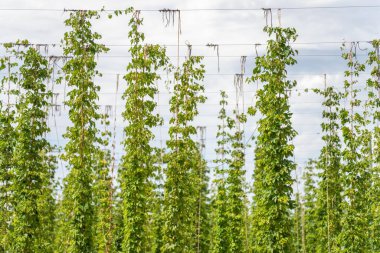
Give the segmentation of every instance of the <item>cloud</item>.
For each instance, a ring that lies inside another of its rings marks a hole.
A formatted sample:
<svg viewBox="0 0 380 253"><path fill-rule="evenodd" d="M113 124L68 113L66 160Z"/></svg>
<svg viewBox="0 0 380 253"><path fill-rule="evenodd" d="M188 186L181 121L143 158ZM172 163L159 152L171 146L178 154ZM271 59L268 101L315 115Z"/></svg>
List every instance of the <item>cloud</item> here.
<svg viewBox="0 0 380 253"><path fill-rule="evenodd" d="M350 40L371 40L380 36L380 24L377 20L378 16L378 9L365 8L357 9L281 10L281 26L291 26L297 29L299 36L299 42L324 42ZM262 11L204 11L192 12L181 12L182 32L180 44L190 43L196 45L204 45L208 43L227 44L265 43L267 37L262 31L265 21ZM220 45L220 66L222 75L218 76L216 52L204 46L193 46L193 54L212 56L204 58L207 74L204 81L208 98L206 105L200 105L200 115L194 124L207 126L206 147L206 160L214 159L215 135L218 109L219 90L224 89L229 91L231 112L234 102L233 74L240 71L240 55L247 55L246 73L250 74L254 64L255 48L251 45L232 46L228 45ZM298 44L294 46L299 50L298 64L289 69L289 78L297 80L299 90L324 86L322 74L327 73L328 83L342 87L345 64L340 58L339 44ZM2 11L0 17L3 42L26 38L35 43L51 43L60 41L66 28L63 23L68 14L60 12L36 11ZM316 157L321 146L319 122L321 122L321 98L316 95L294 92L291 99L294 125L299 134L294 141L296 148L295 157L296 161L302 163L309 157ZM246 0L238 1L216 0L212 1L194 0L175 1L171 0L158 1L152 0L139 1L135 0L127 2L139 9L241 8L323 6L356 5L357 1L340 1L322 0L316 1L284 0L252 1ZM112 47L108 55L117 57L99 57L99 70L105 73L103 77L97 80L102 87L99 101L103 105L115 105L116 77L117 72L122 77L125 73L125 68L131 58L119 56L128 56L128 47ZM92 8L123 9L130 7L119 1L99 1L87 0L83 1L65 0L50 1L44 0L3 0L0 8L50 8L67 9ZM177 43L177 27L164 27L160 12L143 12L144 23L143 30L146 34L146 42L173 45ZM128 18L120 17L109 20L105 18L95 24L94 28L103 35L102 42L109 44L128 44ZM168 109L169 95L164 83L167 77L163 76L163 81L158 84L161 92L159 110L165 117L165 126L160 129L156 129L157 143L168 138L167 134L168 120L170 116ZM61 136L68 124L67 108L60 115L57 114L49 120L52 131L48 138L53 142L62 145L64 141ZM120 96L127 84L121 78L117 98L117 138L120 143L124 124L121 119L123 104ZM252 104L256 84L246 84L245 106ZM253 147L248 149L247 165L248 175L252 175L253 165ZM245 128L247 137L252 134L256 126L255 120L251 119ZM64 86L54 87L60 93L58 100L61 104L64 99L63 94ZM167 46L168 55L177 55L177 47ZM380 1L360 1L361 5L375 5ZM273 11L273 20L276 25L278 21L277 12ZM186 47L180 47L180 55L186 55ZM50 51L58 55L62 53L57 47ZM117 146L117 153L122 154L121 145ZM259 53L263 53L265 46L260 46Z"/></svg>

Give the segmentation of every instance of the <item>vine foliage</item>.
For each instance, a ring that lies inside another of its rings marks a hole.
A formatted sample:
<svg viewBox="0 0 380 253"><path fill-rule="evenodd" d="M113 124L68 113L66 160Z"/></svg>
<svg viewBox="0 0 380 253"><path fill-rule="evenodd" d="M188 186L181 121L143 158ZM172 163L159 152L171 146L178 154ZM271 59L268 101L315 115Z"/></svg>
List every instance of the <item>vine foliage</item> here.
<svg viewBox="0 0 380 253"><path fill-rule="evenodd" d="M341 108L340 113L342 137L345 145L342 151L343 169L343 177L342 184L343 188L342 195L345 200L342 204L342 213L340 221L342 228L339 238L339 244L346 252L359 252L368 249L368 235L365 228L368 224L369 220L369 216L366 200L366 191L369 187L369 168L371 161L371 133L366 126L369 124L366 110L362 113L357 108L364 103L358 97L359 90L356 86L358 82L355 78L365 69L365 65L360 63L356 58L355 48L352 44L349 51L342 54L343 59L347 60L347 65L349 70L345 71L346 79L344 83L345 91L343 95L349 102L349 107Z"/></svg>
<svg viewBox="0 0 380 253"><path fill-rule="evenodd" d="M216 253L223 252L228 252L229 245L228 230L227 196L226 177L227 171L226 167L227 161L227 155L231 152L227 147L228 142L227 121L226 107L228 104L227 99L228 97L225 91L221 91L220 94L221 98L219 104L221 108L219 112L218 118L220 122L216 136L217 140L217 147L215 150L217 157L214 162L217 165L215 169L215 176L214 183L216 187L216 192L213 201L213 234L213 245L212 252Z"/></svg>
<svg viewBox="0 0 380 253"><path fill-rule="evenodd" d="M175 78L174 91L173 95L170 100L170 110L174 115L170 120L171 125L169 131L170 140L166 143L170 150L165 160L169 161L165 170L166 178L164 189L164 216L163 241L162 252L194 252L196 243L196 229L195 221L197 217L197 195L194 196L193 192L198 192L196 182L199 182L199 161L194 157L200 157L199 150L197 143L190 137L196 134L196 128L190 123L198 113L198 103L204 103L206 99L203 95L204 87L200 82L204 77L204 65L200 64L203 57L189 56L183 64L174 74Z"/></svg>
<svg viewBox="0 0 380 253"><path fill-rule="evenodd" d="M156 160L154 154L155 149L151 146L151 142L155 137L151 129L161 124L162 122L161 116L155 113L157 105L155 100L158 90L155 83L161 78L157 73L159 69L165 67L168 63L168 59L166 56L166 50L158 45L143 45L145 38L144 34L138 30L143 21L139 11L135 11L129 23L131 29L129 33L129 37L132 45L130 52L132 56L132 60L127 67L127 73L124 77L128 85L124 93L123 97L126 101L123 118L129 124L123 129L126 137L123 143L125 153L122 159L122 163L119 169L119 174L123 211L124 230L123 249L124 252L147 252L150 246L149 235L149 223L151 210L149 206L154 196L154 182L152 182L154 174L157 169L155 164Z"/></svg>
<svg viewBox="0 0 380 253"><path fill-rule="evenodd" d="M290 213L294 205L291 197L293 180L291 174L296 167L292 159L294 147L291 141L296 135L296 131L292 128L289 100L290 90L296 85L295 81L286 80L287 74L286 68L297 63L294 57L297 52L290 47L289 42L293 42L298 37L294 28L265 27L264 31L275 38L268 40L266 55L257 57L251 81L255 82L257 80L263 83L263 87L258 90L256 106L263 117L258 121L258 136L256 141L254 179L254 198L253 221L255 244L255 250L259 252L289 252L291 243L290 227L292 227Z"/></svg>
<svg viewBox="0 0 380 253"><path fill-rule="evenodd" d="M10 97L14 91L11 87L17 80L17 76L12 72L12 68L16 67L18 63L13 63L10 57L5 57L0 59L0 70L6 73L1 82L0 91L0 95L8 100L0 100L0 176L0 234L1 238L0 243L0 252L4 252L10 248L10 228L12 213L12 191L11 187L12 183L12 159L13 151L15 144L15 132L12 123L14 122L15 112L14 108L10 104Z"/></svg>
<svg viewBox="0 0 380 253"><path fill-rule="evenodd" d="M101 35L91 30L91 19L97 19L101 16L95 11L73 11L64 23L71 29L64 34L63 47L64 55L71 57L62 68L68 87L72 89L67 93L68 97L66 104L69 108L69 115L72 125L68 127L64 137L68 139L62 158L67 162L69 173L64 181L63 200L63 216L66 221L61 229L59 251L67 250L71 252L94 252L94 216L95 212L93 190L94 174L100 147L99 131L97 128L96 123L101 117L98 111L99 107L97 103L100 86L94 83L94 77L101 75L96 69L97 64L95 58L97 54L109 51L105 46L97 43Z"/></svg>
<svg viewBox="0 0 380 253"><path fill-rule="evenodd" d="M314 91L324 97L322 104L324 107L322 114L324 121L321 125L323 134L322 139L325 145L322 147L316 168L319 172L318 178L320 178L318 184L316 201L315 206L315 211L318 216L315 233L317 234L318 242L314 247L319 252L339 252L338 236L341 230L340 218L342 213L341 208L343 199L341 195L342 191L342 162L341 141L339 132L340 128L339 116L340 114L340 107L343 94L331 86L327 86L323 89L315 89Z"/></svg>

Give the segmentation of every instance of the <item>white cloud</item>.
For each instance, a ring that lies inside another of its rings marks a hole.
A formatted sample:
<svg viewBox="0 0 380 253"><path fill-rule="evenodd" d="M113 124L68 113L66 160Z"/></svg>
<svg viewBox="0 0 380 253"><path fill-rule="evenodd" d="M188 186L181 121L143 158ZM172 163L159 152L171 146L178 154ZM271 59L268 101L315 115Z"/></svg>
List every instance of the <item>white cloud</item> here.
<svg viewBox="0 0 380 253"><path fill-rule="evenodd" d="M359 40L369 40L380 37L380 24L378 20L378 8L357 9L281 10L281 22L283 26L292 26L297 29L300 42ZM228 43L265 43L266 37L262 30L265 23L262 11L199 11L199 12L181 12L182 24L182 34L180 38L180 44L188 43L205 45L207 43L223 44ZM68 13L43 11L2 11L0 17L0 26L3 42L26 38L35 43L48 43L59 42L66 28L63 23ZM299 89L318 87L323 87L322 74L328 73L329 84L341 85L345 63L337 56L304 56L308 55L340 55L339 44L297 44L295 48L299 49L298 65L289 69L290 78L298 79ZM313 6L370 5L380 4L380 1L340 1L322 0L318 1L284 0L253 1L245 0L238 1L216 0L212 1L196 0L175 1L171 0L151 0L139 1L127 1L137 9L157 9L170 8L174 9L209 8L248 8ZM321 107L317 96L301 92L300 96L294 93L291 101L294 112L294 125L300 135L295 140L297 161L304 161L311 156L316 156L321 145L319 129ZM200 106L201 115L195 123L208 126L206 159L211 159L215 156L212 149L215 145L215 132L217 120L219 94L213 92L223 89L233 91L233 75L228 76L206 76L205 83L207 94L209 98L205 105ZM104 6L108 9L123 9L129 7L125 1L63 0L50 1L44 0L3 0L0 8L47 8L70 9L93 8L98 9ZM99 80L104 94L100 94L100 103L114 105L114 94L109 94L115 91L116 73L123 74L129 58L107 58L99 57L99 69L107 74ZM146 42L172 45L177 43L176 28L170 27L164 28L159 12L143 12L144 22L143 30L146 34ZM226 46L220 45L220 61L221 73L234 74L240 70L239 56L248 55L246 72L250 73L253 66L254 46ZM103 35L103 42L109 44L128 44L128 17L119 17L111 20L105 18L94 26ZM61 116L56 115L57 129L52 116L50 122L53 131L48 137L57 144L57 135L61 136L67 123L67 107ZM118 101L118 140L122 137L122 122L120 118L123 102L119 96L126 84L121 80ZM217 74L217 58L205 58L207 74ZM211 48L201 47L193 47L193 54L215 56L215 52ZM128 47L112 47L108 55L128 55ZM252 102L252 93L256 86L250 83L245 89L247 93L245 98L246 106ZM247 169L251 171L253 167L252 147L249 151ZM165 116L166 124L170 114L167 106L160 106L160 110ZM247 125L247 135L251 135L256 124L251 120ZM168 104L169 95L161 94L160 104ZM176 56L176 47L168 47L168 55ZM166 128L161 128L162 139L167 139ZM181 47L180 55L186 54L186 47ZM277 13L273 12L274 23L277 23ZM60 50L56 48L50 51L59 54ZM60 94L59 99L62 103L64 94ZM230 93L232 107L234 94ZM59 91L63 92L63 87L56 87ZM160 83L163 93L167 92ZM59 143L65 143L60 136ZM261 46L260 53L265 49Z"/></svg>

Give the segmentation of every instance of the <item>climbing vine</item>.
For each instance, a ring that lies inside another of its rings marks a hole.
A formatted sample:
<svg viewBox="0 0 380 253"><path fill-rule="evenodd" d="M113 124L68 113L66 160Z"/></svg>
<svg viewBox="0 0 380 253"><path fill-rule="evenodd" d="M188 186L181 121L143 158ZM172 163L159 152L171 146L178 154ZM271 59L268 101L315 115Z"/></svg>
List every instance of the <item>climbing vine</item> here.
<svg viewBox="0 0 380 253"><path fill-rule="evenodd" d="M94 252L94 203L93 191L94 169L97 165L97 156L99 149L98 129L95 122L100 119L99 108L97 104L99 87L93 80L95 76L101 75L96 69L97 64L95 58L97 54L109 51L105 46L97 43L101 35L91 30L91 19L97 19L101 16L95 11L72 11L64 24L71 29L64 34L63 47L64 55L71 57L62 68L64 73L67 84L71 89L67 94L68 98L66 104L69 108L69 115L72 125L68 127L64 137L68 139L63 157L68 164L69 175L64 179L63 201L64 227L60 235L61 239L60 251L66 250L70 252Z"/></svg>
<svg viewBox="0 0 380 253"><path fill-rule="evenodd" d="M295 162L293 141L297 134L292 125L290 97L297 83L288 79L288 71L296 62L297 51L290 46L297 38L296 29L273 27L272 9L263 8L267 26L263 29L269 36L265 54L259 57L255 43L256 58L250 81L258 87L255 104L246 111L239 108L244 101L243 81L247 56L241 56L239 67L242 73L235 75L236 107L229 116L226 92L220 91L219 115L214 179L209 174L206 144L206 125L194 125L202 103L206 102L203 57L191 55L192 47L187 41L188 55L180 66L181 11L177 9L160 9L165 27L177 23L176 69L171 65L166 47L146 43L141 12L133 9L111 11L104 8L100 11L80 10L64 10L70 17L64 21L67 29L62 41L63 56L48 55L49 45L20 41L4 44L5 57L0 58L0 73L5 76L0 80L0 253L68 252L72 253L151 252L189 253L214 252L274 252L278 253L299 252L380 252L380 112L380 40L373 40L365 65L357 59L358 42L343 45L342 57L348 64L343 89L327 85L325 75L325 87L313 91L323 97L321 133L323 145L317 158L309 161L303 168L303 180L299 181ZM128 25L129 51L124 78L122 121L122 139L117 141L117 103L120 73L118 77L114 104L105 106L105 114L100 113L99 96L104 93L97 81L102 75L97 69L97 57L108 52L108 48L100 43L102 36L93 30L93 22L100 19L105 11L109 17L131 14ZM49 143L49 110L60 111L59 92L53 90L55 83L63 83L63 103L68 109L69 124L64 135L64 150L57 161L56 152L61 153L57 122L53 113L57 147ZM165 117L159 109L159 86L163 70L174 79L170 101L169 139L166 144L160 135L161 147L155 145L157 128L162 131ZM246 150L251 139L245 140L245 128L248 114L254 115L258 115L253 176L253 201L249 204L245 170ZM363 90L359 85L367 64L372 70ZM63 180L63 189L59 188L55 173L69 173ZM204 45L213 48L217 56L219 73L219 44ZM114 114L113 134L110 130L111 110ZM278 22L281 27L281 10L277 9ZM57 63L60 58L66 59L62 67ZM210 176L212 180L213 192L209 193Z"/></svg>
<svg viewBox="0 0 380 253"><path fill-rule="evenodd" d="M95 231L94 235L95 239L95 247L98 252L113 252L113 237L114 221L113 217L114 189L111 172L111 151L109 148L109 141L111 137L111 133L108 128L109 124L110 110L113 107L105 106L105 113L101 115L101 125L105 127L101 134L101 138L99 141L100 149L98 150L97 165L95 168L94 191L96 194L94 195L95 211Z"/></svg>
<svg viewBox="0 0 380 253"><path fill-rule="evenodd" d="M0 245L0 252L6 252L10 246L10 225L12 217L12 191L11 187L12 181L12 159L10 159L13 155L13 151L15 143L15 132L12 123L14 120L15 113L14 108L10 104L10 97L14 91L10 85L13 84L17 81L17 76L13 73L12 68L16 67L18 64L11 61L10 57L5 57L0 59L0 70L6 74L1 80L0 95L4 97L4 100L0 100L0 176L0 238L1 236Z"/></svg>
<svg viewBox="0 0 380 253"><path fill-rule="evenodd" d="M341 107L340 114L342 137L345 145L342 152L342 160L343 164L342 175L343 179L342 184L343 189L342 196L345 200L342 204L342 214L340 219L342 228L341 232L338 237L338 241L340 248L347 252L362 252L368 250L368 240L369 234L366 228L369 223L369 210L366 201L367 199L366 192L369 187L369 168L371 161L371 133L367 127L369 123L366 110L362 112L357 109L364 103L358 98L359 89L356 87L358 83L356 79L359 75L365 69L365 65L358 62L356 58L356 48L353 43L347 52L343 52L342 56L347 62L349 69L344 73L347 79L344 83L345 92L342 97L349 101L349 108Z"/></svg>
<svg viewBox="0 0 380 253"><path fill-rule="evenodd" d="M258 122L258 133L255 152L254 187L254 199L255 207L253 211L254 215L253 226L254 226L255 250L259 252L288 252L291 244L290 230L291 224L290 212L293 208L294 202L291 198L293 180L291 174L296 167L292 159L294 147L291 141L296 135L291 123L291 115L289 101L290 90L296 85L295 81L286 80L287 74L286 68L296 63L294 57L297 52L288 44L298 38L294 28L265 27L264 31L275 38L268 40L266 55L257 57L251 81L260 80L264 86L258 90L256 107L263 116Z"/></svg>
<svg viewBox="0 0 380 253"><path fill-rule="evenodd" d="M245 205L244 201L245 197L244 187L245 173L244 167L245 163L245 146L243 139L244 132L241 125L247 121L245 113L239 113L238 107L233 110L234 118L227 117L227 126L230 132L228 135L228 143L231 145L230 156L227 160L228 169L227 174L227 206L229 241L229 250L232 252L243 252L245 244L245 221L244 217L245 213Z"/></svg>
<svg viewBox="0 0 380 253"><path fill-rule="evenodd" d="M371 176L371 188L369 196L371 219L371 230L370 234L371 242L371 250L375 252L380 250L380 240L378 236L380 232L380 210L379 206L380 200L379 195L380 197L380 125L379 127L380 119L379 111L380 101L380 40L375 40L371 42L373 49L368 54L367 64L372 67L371 72L371 77L367 81L367 85L370 90L368 91L369 99L368 106L372 112L372 122L375 126L373 132L373 165L370 172Z"/></svg>
<svg viewBox="0 0 380 253"><path fill-rule="evenodd" d="M319 171L318 179L319 178L315 211L320 217L316 222L318 223L315 232L318 238L318 244L314 245L317 252L339 252L338 237L341 230L340 219L341 215L342 193L342 180L341 149L339 113L341 102L343 94L331 86L327 86L323 89L314 89L314 91L324 97L322 104L325 108L322 113L322 117L325 121L321 123L321 126L323 134L322 139L324 143L316 166Z"/></svg>
<svg viewBox="0 0 380 253"><path fill-rule="evenodd" d="M51 73L48 60L41 55L35 48L30 47L23 50L11 50L11 52L16 58L22 62L18 70L19 76L17 83L19 87L18 94L18 101L16 105L15 128L15 139L16 143L12 155L12 185L13 211L10 250L16 252L53 252L53 239L52 235L54 230L54 216L53 181L55 168L54 159L49 153L52 151L52 147L45 138L45 134L49 131L46 120L48 116L48 109L52 93L47 88L47 83ZM28 41L22 41L21 44L27 45Z"/></svg>
<svg viewBox="0 0 380 253"><path fill-rule="evenodd" d="M317 216L319 215L316 210L317 194L318 192L316 178L317 180L316 169L316 165L317 161L313 160L309 160L304 168L303 176L304 184L304 191L302 204L303 206L304 223L302 227L304 234L304 242L301 248L303 252L314 252L319 244L319 240L318 236L316 232L318 227L318 222L320 222L321 217Z"/></svg>
<svg viewBox="0 0 380 253"><path fill-rule="evenodd" d="M129 36L132 45L130 52L132 56L132 60L127 67L128 72L124 77L128 85L124 93L123 97L126 101L123 117L128 124L124 129L126 138L123 143L125 154L122 159L122 163L119 169L119 176L121 187L121 193L123 204L124 233L123 248L123 252L147 252L149 243L147 230L148 226L150 207L147 205L153 196L153 185L152 181L155 170L154 148L152 147L150 142L154 139L152 128L161 124L162 118L154 112L157 106L154 98L158 91L155 82L161 78L156 72L168 64L168 60L165 49L157 45L143 45L146 36L139 29L143 22L139 11L135 11L129 23L131 29Z"/></svg>
<svg viewBox="0 0 380 253"><path fill-rule="evenodd" d="M206 98L202 94L204 87L200 82L204 79L204 65L200 64L203 57L189 56L180 68L174 73L175 79L174 90L173 95L170 100L170 111L174 114L170 121L171 125L169 131L170 140L166 142L169 149L167 156L167 167L165 171L166 179L164 187L164 216L163 241L162 252L195 252L196 240L194 236L196 229L195 222L197 215L196 209L197 203L197 197L193 195L193 192L197 192L195 183L199 180L193 176L199 175L197 170L199 169L198 162L193 158L199 156L199 150L195 141L191 139L192 135L196 134L196 128L190 123L198 113L198 104L205 102Z"/></svg>
<svg viewBox="0 0 380 253"><path fill-rule="evenodd" d="M192 183L194 184L197 198L196 201L196 208L197 210L195 226L196 242L195 244L196 252L208 252L209 248L210 238L209 239L211 227L210 229L209 213L210 213L208 182L209 182L208 171L209 173L207 165L203 152L205 148L205 140L206 126L197 126L197 131L199 136L198 147L199 152L196 152L193 158L197 166L193 170L193 177L195 181Z"/></svg>
<svg viewBox="0 0 380 253"><path fill-rule="evenodd" d="M225 91L221 91L220 94L221 98L219 103L221 107L218 117L220 123L218 126L218 131L216 135L217 139L217 147L215 151L218 157L214 162L217 165L215 169L215 178L214 182L216 186L216 192L214 198L213 237L213 245L212 252L218 253L224 252L228 252L229 244L228 231L227 200L226 177L226 168L227 158L226 156L230 153L227 147L228 135L226 128L227 128L227 121L226 107L228 103L227 100L228 97Z"/></svg>

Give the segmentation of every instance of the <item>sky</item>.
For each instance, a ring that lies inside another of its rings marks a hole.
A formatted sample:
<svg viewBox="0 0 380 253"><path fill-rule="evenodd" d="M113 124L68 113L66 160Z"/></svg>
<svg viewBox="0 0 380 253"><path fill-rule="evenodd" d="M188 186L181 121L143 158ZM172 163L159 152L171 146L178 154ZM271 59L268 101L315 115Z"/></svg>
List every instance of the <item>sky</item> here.
<svg viewBox="0 0 380 253"><path fill-rule="evenodd" d="M293 113L293 124L298 133L293 142L295 146L295 154L294 159L297 164L297 178L300 179L305 162L310 158L316 158L322 145L320 128L322 107L322 99L317 95L303 91L307 88L324 88L324 73L328 84L341 89L344 79L343 72L346 68L345 62L340 58L341 42L359 41L358 58L363 61L370 45L365 42L380 38L379 8L285 9L292 7L318 7L364 5L380 5L379 0L343 1L321 0L317 1L285 0L270 1L184 0L180 1L166 0L123 1L73 0L0 0L0 18L1 42L10 42L20 39L27 39L32 43L57 44L48 48L47 55L63 55L59 45L66 28L63 21L69 16L63 9L99 9L104 6L108 10L125 9L131 6L142 11L140 16L145 20L142 30L145 34L147 43L166 45L173 64L177 65L177 17L173 24L166 25L158 9L181 9L181 33L179 38L181 63L188 51L185 44L192 44L192 54L205 56L204 62L206 70L204 83L207 100L205 104L199 106L200 113L194 122L194 126L206 126L204 155L212 170L215 156L216 133L218 121L217 116L219 109L219 90L226 90L229 97L229 113L234 108L236 101L234 82L234 73L241 73L241 56L246 56L245 73L248 78L252 72L256 50L259 56L264 53L267 36L263 31L266 21L262 10L245 10L249 9L272 8L272 24L284 27L295 27L299 36L293 47L298 50L297 65L290 67L288 79L297 81L297 86L291 95L291 109ZM125 125L121 117L124 102L120 97L126 85L122 78L125 73L125 68L130 60L128 50L128 17L122 16L110 20L105 17L94 23L94 29L103 36L101 43L109 45L110 49L107 55L98 55L98 69L105 75L95 80L101 87L99 102L102 112L111 108L111 123L116 119L116 156L119 160L123 153L120 143L123 136L122 130ZM68 108L63 106L67 89L64 85L51 84L51 89L58 94L54 102L62 106L51 110L49 121L51 132L47 137L55 145L62 146L65 142L62 135L69 124L68 115ZM159 105L157 110L164 118L164 125L154 130L156 137L152 144L164 147L170 119L169 102L171 87L164 84L171 77L163 73L161 81L157 83L160 92L156 98ZM254 142L248 137L257 135L256 128L256 118L249 118L244 128L246 142L252 145L246 149L246 162L247 180L251 183L254 164ZM244 83L244 96L239 99L240 111L255 103L254 93L261 85L256 83ZM190 11L190 9L246 9L237 11ZM63 177L68 173L61 162L57 177ZM209 43L219 45L219 58L216 50L205 45ZM369 73L367 70L362 76L358 85L363 84ZM56 71L64 64L57 61ZM119 86L116 90L117 77L119 73ZM19 9L46 9L40 11ZM262 44L256 48L253 44Z"/></svg>

